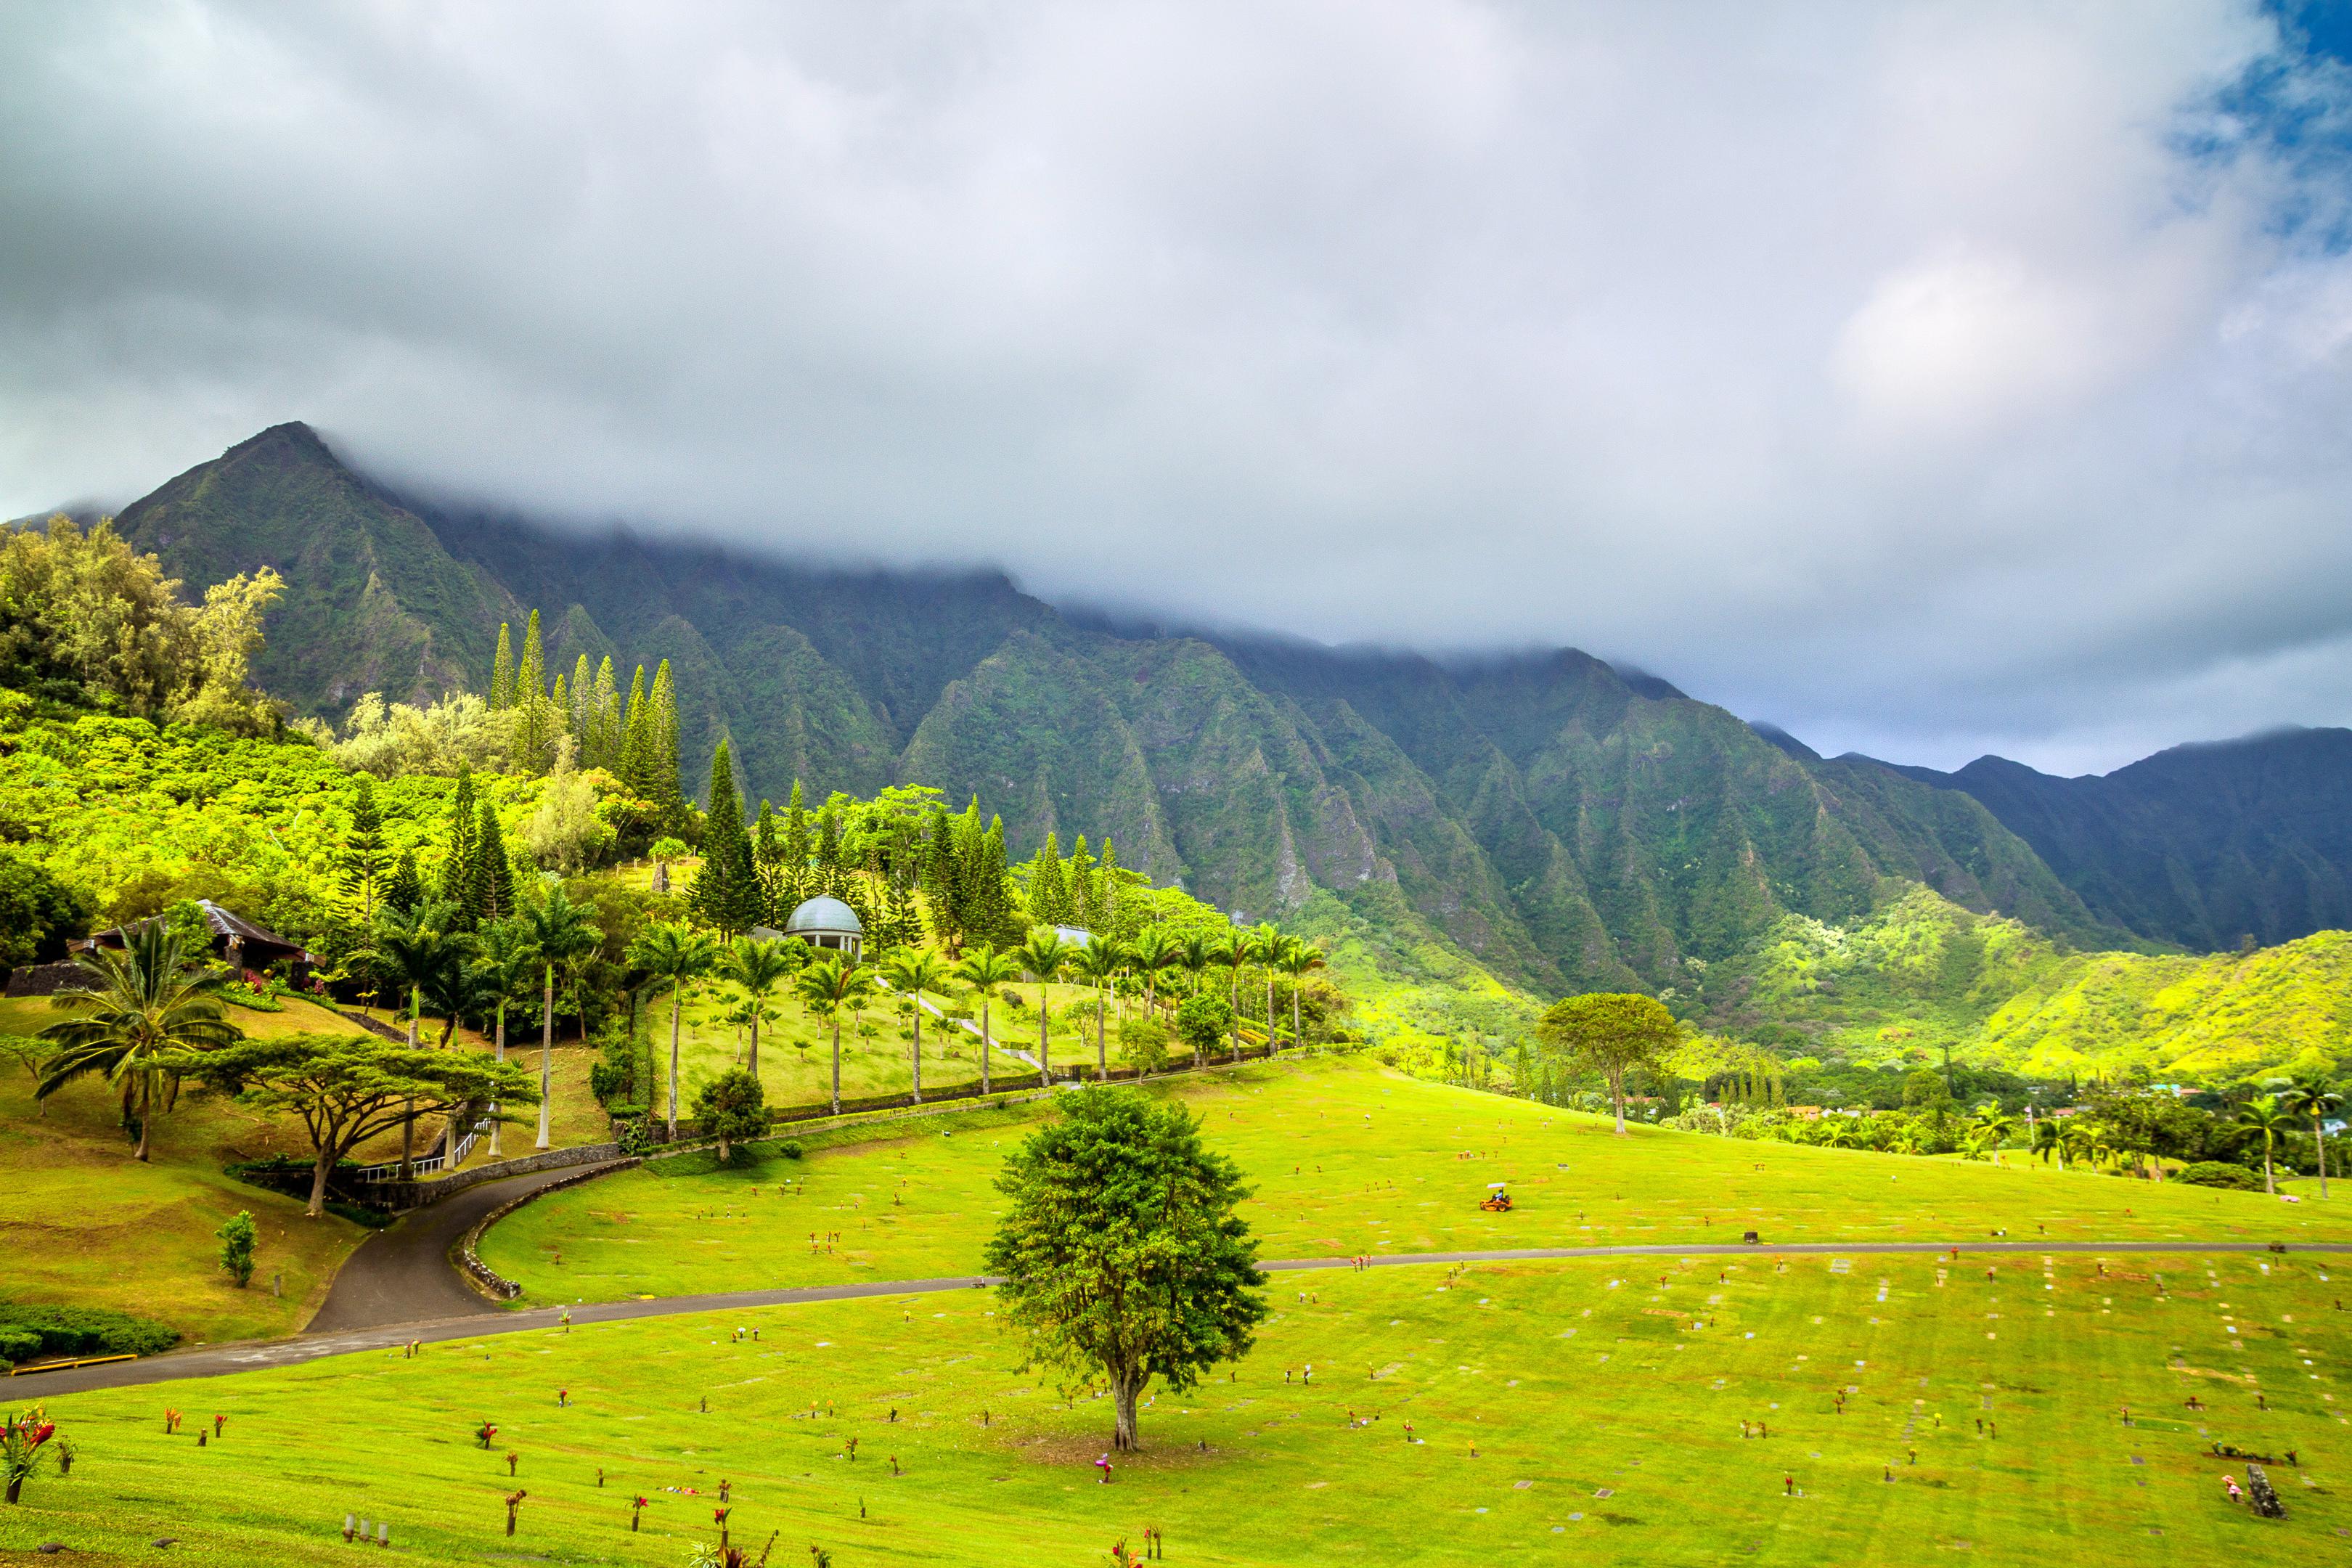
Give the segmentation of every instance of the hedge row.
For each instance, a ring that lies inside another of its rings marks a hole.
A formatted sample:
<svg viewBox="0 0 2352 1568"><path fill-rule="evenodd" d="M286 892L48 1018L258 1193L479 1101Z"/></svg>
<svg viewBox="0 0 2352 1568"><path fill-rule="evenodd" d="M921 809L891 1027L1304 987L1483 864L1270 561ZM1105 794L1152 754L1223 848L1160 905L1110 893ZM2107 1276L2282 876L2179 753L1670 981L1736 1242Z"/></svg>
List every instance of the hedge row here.
<svg viewBox="0 0 2352 1568"><path fill-rule="evenodd" d="M168 1350L180 1339L179 1331L161 1322L110 1310L0 1302L0 1359L19 1363L37 1355L84 1356L127 1353L148 1355Z"/></svg>

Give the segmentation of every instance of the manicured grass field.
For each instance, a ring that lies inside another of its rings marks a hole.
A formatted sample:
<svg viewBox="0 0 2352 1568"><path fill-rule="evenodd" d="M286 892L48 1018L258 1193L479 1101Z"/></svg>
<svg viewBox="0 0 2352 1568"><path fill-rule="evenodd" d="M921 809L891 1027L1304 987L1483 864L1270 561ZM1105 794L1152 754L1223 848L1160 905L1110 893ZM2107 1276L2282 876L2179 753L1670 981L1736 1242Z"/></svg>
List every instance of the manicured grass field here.
<svg viewBox="0 0 2352 1568"><path fill-rule="evenodd" d="M683 1563L690 1541L712 1542L719 1482L731 1480L733 1539L757 1545L780 1531L772 1563L803 1563L815 1543L838 1563L1087 1563L1158 1527L1171 1563L1496 1563L1499 1562L1925 1563L1949 1560L2191 1563L2308 1560L2352 1526L2352 1438L2340 1406L2347 1329L2324 1258L2037 1256L1951 1264L1929 1258L1772 1258L1616 1259L1288 1275L1272 1282L1276 1314L1234 1379L1158 1394L1142 1414L1146 1449L1097 1485L1108 1407L1020 1373L986 1293L886 1298L490 1337L207 1382L60 1397L48 1406L81 1453L71 1478L40 1477L0 1520L0 1548L58 1540L91 1561L151 1561L152 1539L173 1536L173 1561L247 1564L331 1560L345 1511L387 1520L406 1561ZM2266 1453L2290 1517L2269 1522L2222 1501L2213 1440ZM503 1537L504 1493L526 1488L518 1538ZM199 1448L193 1434L215 1411L229 1416L223 1442ZM162 1433L166 1405L189 1413L182 1436ZM470 1436L486 1418L499 1428L487 1453ZM632 1536L628 1501L654 1500Z"/></svg>
<svg viewBox="0 0 2352 1568"><path fill-rule="evenodd" d="M1346 1060L1223 1068L1154 1087L1196 1108L1213 1142L1241 1163L1258 1194L1243 1209L1271 1258L1617 1244L1727 1243L1756 1228L1768 1242L2010 1239L2352 1239L2352 1187L2326 1205L2058 1171L2013 1152L2006 1165L1762 1143L1638 1127L1618 1140L1606 1120L1437 1085ZM492 1268L527 1285L523 1304L974 1272L1001 1200L992 1185L1003 1155L1045 1108L911 1122L896 1137L856 1131L798 1162L777 1159L727 1172L689 1155L584 1184L535 1202L492 1229L482 1252ZM1479 1211L1488 1183L1508 1179L1520 1205L1507 1215Z"/></svg>
<svg viewBox="0 0 2352 1568"><path fill-rule="evenodd" d="M37 1110L29 1076L10 1068L0 1087L0 1298L117 1308L167 1321L193 1339L215 1341L292 1332L310 1316L340 1263L364 1233L333 1215L307 1219L301 1203L231 1180L221 1168L233 1160L305 1151L289 1129L215 1098L184 1092L176 1109L156 1118L149 1164L131 1159L132 1142L120 1128L118 1097L95 1079L70 1085ZM215 1229L242 1208L261 1226L254 1283L239 1290L218 1267ZM231 1008L233 1020L254 1035L350 1027L332 1015L298 1001L278 1014ZM58 1016L45 1000L0 1001L0 1032L32 1033ZM271 1277L282 1275L282 1297L270 1290Z"/></svg>

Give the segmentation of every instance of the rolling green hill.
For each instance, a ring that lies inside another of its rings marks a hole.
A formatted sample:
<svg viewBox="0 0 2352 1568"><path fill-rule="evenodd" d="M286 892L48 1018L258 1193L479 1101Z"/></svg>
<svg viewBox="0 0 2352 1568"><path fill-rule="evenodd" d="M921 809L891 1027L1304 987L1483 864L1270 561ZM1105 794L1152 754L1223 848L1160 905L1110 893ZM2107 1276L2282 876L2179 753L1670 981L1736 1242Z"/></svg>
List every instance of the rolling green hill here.
<svg viewBox="0 0 2352 1568"><path fill-rule="evenodd" d="M289 582L258 677L303 712L334 713L367 689L406 697L486 678L499 620L544 610L553 669L582 653L674 664L688 768L723 731L753 793L781 798L796 776L820 794L918 778L1000 806L1016 855L1051 832L1116 840L1123 861L1252 919L1324 908L1402 947L1453 952L1532 992L1688 983L1687 957L1713 963L1748 950L1788 914L1832 922L1867 918L1890 879L1921 880L1966 908L2008 912L2087 946L2127 942L1973 798L1880 768L1792 756L1726 711L1571 650L1454 667L1412 655L1120 631L1066 616L992 574L852 573L610 533L564 536L506 517L410 505L346 469L306 426L268 430L124 510L125 531L194 582L268 563Z"/></svg>

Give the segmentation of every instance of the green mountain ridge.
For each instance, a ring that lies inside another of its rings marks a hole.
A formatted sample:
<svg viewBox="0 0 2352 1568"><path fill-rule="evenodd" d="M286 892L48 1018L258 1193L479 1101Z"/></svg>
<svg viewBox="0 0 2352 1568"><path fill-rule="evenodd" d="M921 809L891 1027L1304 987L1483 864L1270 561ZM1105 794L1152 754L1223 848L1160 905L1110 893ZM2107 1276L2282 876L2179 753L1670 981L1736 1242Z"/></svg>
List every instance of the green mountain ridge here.
<svg viewBox="0 0 2352 1568"><path fill-rule="evenodd" d="M819 794L918 779L1000 807L1016 857L1049 832L1116 841L1123 861L1252 919L1335 908L1409 946L1449 946L1528 992L1690 984L1693 969L1749 951L1789 916L1852 924L1919 881L1966 910L2009 914L2079 947L2131 946L2133 931L2097 912L1974 795L1866 761L1794 755L1729 712L1571 649L1449 665L1417 655L1119 629L1059 612L993 573L850 572L611 531L567 534L506 515L411 504L345 468L307 426L267 430L123 510L123 531L193 582L270 563L289 580L258 676L300 711L334 715L367 689L410 700L486 679L499 622L544 611L551 670L579 655L673 663L688 759L727 734L751 794L782 799L796 776Z"/></svg>

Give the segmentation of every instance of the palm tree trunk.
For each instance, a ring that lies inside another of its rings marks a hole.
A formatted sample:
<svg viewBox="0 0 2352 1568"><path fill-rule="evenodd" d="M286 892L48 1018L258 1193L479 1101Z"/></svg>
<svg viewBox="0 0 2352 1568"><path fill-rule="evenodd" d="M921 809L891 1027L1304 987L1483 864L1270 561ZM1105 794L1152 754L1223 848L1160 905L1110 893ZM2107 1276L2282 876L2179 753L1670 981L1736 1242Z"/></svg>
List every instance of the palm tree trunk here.
<svg viewBox="0 0 2352 1568"><path fill-rule="evenodd" d="M1041 980L1039 987L1039 1058L1042 1085L1050 1088L1051 1080L1049 1052L1049 1018L1046 986Z"/></svg>
<svg viewBox="0 0 2352 1568"><path fill-rule="evenodd" d="M990 1013L989 996L983 993L983 1009L981 1034L982 1048L982 1090L984 1097L991 1092Z"/></svg>
<svg viewBox="0 0 2352 1568"><path fill-rule="evenodd" d="M541 1097L535 1149L545 1152L551 1147L549 1103L551 1085L551 1049L554 1018L553 1008L552 963L546 966L543 974L543 1019Z"/></svg>
<svg viewBox="0 0 2352 1568"><path fill-rule="evenodd" d="M2264 1166L2265 1190L2267 1195L2276 1195L2272 1160L2272 1140L2266 1131L2264 1146Z"/></svg>
<svg viewBox="0 0 2352 1568"><path fill-rule="evenodd" d="M2327 1198L2327 1175L2326 1161L2324 1123L2320 1115L2315 1112L2313 1119L2322 1200Z"/></svg>
<svg viewBox="0 0 2352 1568"><path fill-rule="evenodd" d="M1294 1047L1299 1044L1301 1037L1299 987L1297 982L1297 977L1294 976L1293 994L1293 1005L1294 1025L1293 1042Z"/></svg>
<svg viewBox="0 0 2352 1568"><path fill-rule="evenodd" d="M1275 981L1273 968L1269 965L1266 971L1265 986L1266 1004L1265 1019L1267 1024L1268 1053L1269 1058L1278 1054L1275 1033L1276 1026L1274 998Z"/></svg>
<svg viewBox="0 0 2352 1568"><path fill-rule="evenodd" d="M505 1023L506 1001L502 994L497 1008L495 1032L495 1059L502 1064L506 1059ZM499 1110L498 1102L494 1100L490 1105L491 1128L489 1155L494 1160L499 1157L501 1152Z"/></svg>
<svg viewBox="0 0 2352 1568"><path fill-rule="evenodd" d="M1107 1081L1108 1073L1105 1021L1105 1005L1101 987L1097 987L1097 1031L1098 1082Z"/></svg>
<svg viewBox="0 0 2352 1568"><path fill-rule="evenodd" d="M674 980L672 1033L667 1111L667 1123L669 1140L674 1142L677 1137L679 1083L679 1042L682 978Z"/></svg>
<svg viewBox="0 0 2352 1568"><path fill-rule="evenodd" d="M142 1074L140 1097L140 1135L134 1156L135 1160L146 1163L150 1159L150 1137L152 1098L152 1074Z"/></svg>
<svg viewBox="0 0 2352 1568"><path fill-rule="evenodd" d="M921 1065L920 1042L922 1008L922 994L919 987L914 994L912 1070L912 1103L920 1104L920 1068Z"/></svg>
<svg viewBox="0 0 2352 1568"><path fill-rule="evenodd" d="M405 1183L414 1181L413 1152L415 1119L413 1097L404 1100L403 1148L401 1165L401 1180ZM407 1028L406 1047L413 1052L416 1047L421 1005L420 992L412 985L411 1007Z"/></svg>
<svg viewBox="0 0 2352 1568"><path fill-rule="evenodd" d="M841 1055L840 1038L841 1033L839 1011L836 1006L832 1016L832 1112L836 1116L840 1115Z"/></svg>

